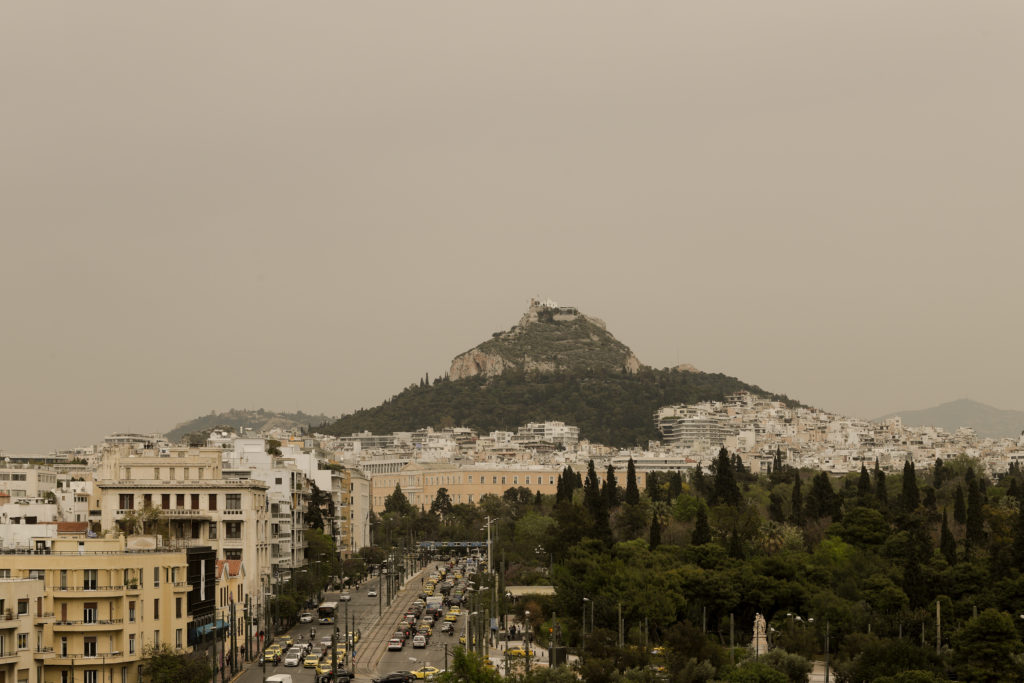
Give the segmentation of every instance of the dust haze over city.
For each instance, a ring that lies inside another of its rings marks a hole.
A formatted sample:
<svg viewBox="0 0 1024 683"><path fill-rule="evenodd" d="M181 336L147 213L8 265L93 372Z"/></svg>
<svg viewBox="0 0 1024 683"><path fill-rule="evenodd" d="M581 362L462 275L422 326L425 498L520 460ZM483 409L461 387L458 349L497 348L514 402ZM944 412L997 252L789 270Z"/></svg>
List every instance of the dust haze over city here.
<svg viewBox="0 0 1024 683"><path fill-rule="evenodd" d="M648 366L689 365L730 375L829 411L865 418L966 397L1006 409L1024 410L1020 263L1024 249L1024 110L1024 4L1004 2L744 2L716 3L219 3L9 2L0 7L0 81L4 82L0 147L3 348L0 450L35 453L96 442L115 430L158 432L213 410L261 408L337 415L376 404L423 376L443 375L452 357L516 322L532 296L549 297L597 317Z"/></svg>

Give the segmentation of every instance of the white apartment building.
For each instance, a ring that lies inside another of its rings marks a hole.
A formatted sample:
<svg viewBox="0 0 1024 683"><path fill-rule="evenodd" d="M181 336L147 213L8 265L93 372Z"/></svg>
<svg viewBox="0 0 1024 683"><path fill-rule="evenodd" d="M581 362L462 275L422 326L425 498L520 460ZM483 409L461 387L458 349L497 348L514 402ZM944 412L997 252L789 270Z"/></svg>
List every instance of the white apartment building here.
<svg viewBox="0 0 1024 683"><path fill-rule="evenodd" d="M23 498L39 498L44 497L46 493L52 491L56 488L57 474L55 470L28 464L6 464L0 468L0 493L8 493L12 499Z"/></svg>
<svg viewBox="0 0 1024 683"><path fill-rule="evenodd" d="M171 547L210 546L215 549L218 559L243 560L250 573L245 577L247 593L254 595L261 594L260 581L270 575L270 532L268 486L263 481L224 478L220 449L172 447L163 452L119 446L105 450L95 483L100 507L100 524L104 531L121 529L128 533L154 532L164 534Z"/></svg>

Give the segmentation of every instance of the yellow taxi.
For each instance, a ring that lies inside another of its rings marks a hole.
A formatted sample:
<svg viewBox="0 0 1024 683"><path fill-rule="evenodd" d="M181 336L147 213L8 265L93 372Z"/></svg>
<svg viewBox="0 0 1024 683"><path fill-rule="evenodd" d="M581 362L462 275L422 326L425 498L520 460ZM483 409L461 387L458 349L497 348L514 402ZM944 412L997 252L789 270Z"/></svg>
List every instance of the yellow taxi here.
<svg viewBox="0 0 1024 683"><path fill-rule="evenodd" d="M303 668L316 668L320 661L319 656L311 654L307 655L303 661Z"/></svg>
<svg viewBox="0 0 1024 683"><path fill-rule="evenodd" d="M534 656L534 651L531 649L527 650L522 647L514 647L506 650L506 654L513 657L520 656Z"/></svg>
<svg viewBox="0 0 1024 683"><path fill-rule="evenodd" d="M428 680L441 673L444 671L439 668L427 665L419 669L414 670L411 672L415 675L417 679L424 679Z"/></svg>
<svg viewBox="0 0 1024 683"><path fill-rule="evenodd" d="M318 676L326 675L332 673L332 666L331 661L327 659L317 665L315 669Z"/></svg>
<svg viewBox="0 0 1024 683"><path fill-rule="evenodd" d="M444 620L447 622L457 622L459 614L453 611L450 611L445 615Z"/></svg>

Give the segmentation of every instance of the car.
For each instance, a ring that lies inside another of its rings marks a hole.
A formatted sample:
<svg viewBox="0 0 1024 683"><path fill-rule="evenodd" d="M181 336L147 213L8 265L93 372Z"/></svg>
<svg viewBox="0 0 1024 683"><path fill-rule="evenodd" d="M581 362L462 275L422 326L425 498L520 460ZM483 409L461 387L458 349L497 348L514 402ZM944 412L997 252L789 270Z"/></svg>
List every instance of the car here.
<svg viewBox="0 0 1024 683"><path fill-rule="evenodd" d="M293 645L294 641L292 637L288 635L279 636L279 643L283 643L285 648L289 648Z"/></svg>
<svg viewBox="0 0 1024 683"><path fill-rule="evenodd" d="M404 641L396 637L389 639L387 649L390 651L401 651L404 645Z"/></svg>
<svg viewBox="0 0 1024 683"><path fill-rule="evenodd" d="M429 638L432 634L432 629L430 625L426 624L422 624L417 627L417 633L425 636Z"/></svg>
<svg viewBox="0 0 1024 683"><path fill-rule="evenodd" d="M416 679L416 675L411 672L398 671L392 672L373 679L373 683L410 683Z"/></svg>
<svg viewBox="0 0 1024 683"><path fill-rule="evenodd" d="M301 657L300 653L296 652L289 652L285 657L283 662L285 666L299 666L301 662Z"/></svg>
<svg viewBox="0 0 1024 683"><path fill-rule="evenodd" d="M316 668L320 660L320 656L316 654L309 654L304 658L303 663L303 668Z"/></svg>
<svg viewBox="0 0 1024 683"><path fill-rule="evenodd" d="M425 635L421 634L418 634L413 637L412 642L413 648L425 648L427 644L427 639Z"/></svg>
<svg viewBox="0 0 1024 683"><path fill-rule="evenodd" d="M308 612L303 612L299 618L299 623L312 623L314 619L312 613Z"/></svg>
<svg viewBox="0 0 1024 683"><path fill-rule="evenodd" d="M440 628L441 632L449 634L453 633L454 629L454 625L449 622L443 622Z"/></svg>
<svg viewBox="0 0 1024 683"><path fill-rule="evenodd" d="M434 617L433 616L428 614L423 617L422 622L423 623L429 625L433 625L434 621Z"/></svg>
<svg viewBox="0 0 1024 683"><path fill-rule="evenodd" d="M260 661L259 663L270 662L276 665L281 661L281 650L274 648L269 648L261 654Z"/></svg>
<svg viewBox="0 0 1024 683"><path fill-rule="evenodd" d="M319 676L330 674L332 671L332 663L329 659L320 663L316 667L316 674Z"/></svg>
<svg viewBox="0 0 1024 683"><path fill-rule="evenodd" d="M329 637L321 639L319 646L325 650L329 649L333 643L333 639Z"/></svg>
<svg viewBox="0 0 1024 683"><path fill-rule="evenodd" d="M339 599L341 601L351 601L351 596L349 592L345 591L340 594Z"/></svg>
<svg viewBox="0 0 1024 683"><path fill-rule="evenodd" d="M318 683L333 683L337 680L337 683L347 683L353 679L353 674L345 669L339 668L337 674L328 673L318 677Z"/></svg>
<svg viewBox="0 0 1024 683"><path fill-rule="evenodd" d="M367 596L373 598L378 596L378 592L374 589L371 589L367 591Z"/></svg>
<svg viewBox="0 0 1024 683"><path fill-rule="evenodd" d="M444 670L428 665L411 672L419 679L429 680L438 675L445 672Z"/></svg>
<svg viewBox="0 0 1024 683"><path fill-rule="evenodd" d="M534 651L531 649L525 649L522 647L514 647L506 650L506 655L515 657L516 656L534 656Z"/></svg>
<svg viewBox="0 0 1024 683"><path fill-rule="evenodd" d="M456 622L459 615L454 612L450 611L445 615L444 620L447 622Z"/></svg>

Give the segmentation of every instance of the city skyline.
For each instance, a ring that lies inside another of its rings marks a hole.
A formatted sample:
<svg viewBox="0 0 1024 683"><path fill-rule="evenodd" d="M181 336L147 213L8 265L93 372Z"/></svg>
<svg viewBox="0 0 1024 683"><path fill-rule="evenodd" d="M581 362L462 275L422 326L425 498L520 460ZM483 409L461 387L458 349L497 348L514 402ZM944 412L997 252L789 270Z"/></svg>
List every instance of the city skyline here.
<svg viewBox="0 0 1024 683"><path fill-rule="evenodd" d="M1024 200L1020 193L1024 96L1012 88L1024 63L1024 6L942 2L827 7L811 2L630 6L599 2L578 8L529 2L510 7L464 7L445 2L403 8L315 6L302 13L271 3L145 7L124 3L8 4L0 12L0 68L11 103L0 138L4 316L0 450L31 453L94 443L113 431L163 431L195 416L235 407L340 414L377 404L425 375L443 373L453 357L515 323L531 296L549 297L597 317L646 364L721 372L826 410L864 419L966 397L1004 409L1024 410L1017 345L1024 328L1017 297Z"/></svg>

